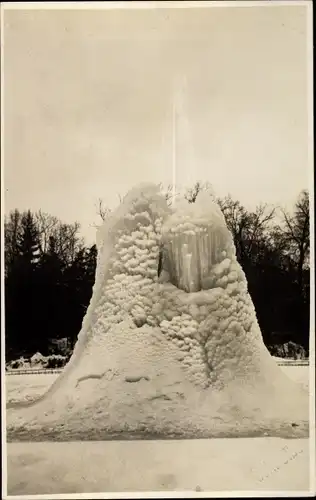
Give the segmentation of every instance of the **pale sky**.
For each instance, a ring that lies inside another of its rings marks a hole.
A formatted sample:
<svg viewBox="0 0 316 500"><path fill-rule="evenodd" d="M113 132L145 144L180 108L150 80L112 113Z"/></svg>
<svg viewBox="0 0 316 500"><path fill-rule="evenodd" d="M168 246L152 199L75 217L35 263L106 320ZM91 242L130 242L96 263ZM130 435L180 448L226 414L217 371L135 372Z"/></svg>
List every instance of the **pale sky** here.
<svg viewBox="0 0 316 500"><path fill-rule="evenodd" d="M172 183L172 106L174 81L177 74L186 81L177 154L177 184L181 187L190 186L197 180L211 182L216 195L223 196L229 193L250 208L262 202L291 207L301 189L308 187L307 19L307 6L276 6L254 7L83 10L5 10L4 17L4 155L5 212L15 208L46 211L68 222L80 221L83 235L90 244L95 239L96 207L99 197L110 207L117 205L118 197L139 182L147 181Z"/></svg>

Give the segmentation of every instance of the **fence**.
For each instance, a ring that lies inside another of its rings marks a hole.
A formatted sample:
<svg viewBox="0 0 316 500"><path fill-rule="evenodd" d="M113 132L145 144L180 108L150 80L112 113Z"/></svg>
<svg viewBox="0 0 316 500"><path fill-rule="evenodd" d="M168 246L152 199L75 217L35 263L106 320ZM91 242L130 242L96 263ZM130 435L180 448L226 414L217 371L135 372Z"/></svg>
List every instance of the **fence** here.
<svg viewBox="0 0 316 500"><path fill-rule="evenodd" d="M274 360L276 361L279 366L309 366L309 360L307 359L296 359L298 360L292 359L285 359L283 360L279 359Z"/></svg>
<svg viewBox="0 0 316 500"><path fill-rule="evenodd" d="M62 373L63 369L33 369L24 369L26 370L20 369L14 369L6 371L6 375L29 375L48 374L57 374Z"/></svg>
<svg viewBox="0 0 316 500"><path fill-rule="evenodd" d="M6 371L6 375L29 375L50 374L60 374L63 370L63 368L59 368L57 369L14 369ZM309 366L309 360L298 360L287 359L283 360L276 360L279 366Z"/></svg>

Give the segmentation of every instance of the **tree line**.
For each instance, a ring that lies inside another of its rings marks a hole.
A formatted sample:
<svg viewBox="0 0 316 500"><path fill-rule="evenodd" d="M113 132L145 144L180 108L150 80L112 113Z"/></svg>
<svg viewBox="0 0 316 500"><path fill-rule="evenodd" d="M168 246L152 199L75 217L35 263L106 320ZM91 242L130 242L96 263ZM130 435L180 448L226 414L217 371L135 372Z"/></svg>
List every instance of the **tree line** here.
<svg viewBox="0 0 316 500"><path fill-rule="evenodd" d="M41 211L33 213L29 210L22 212L16 209L6 216L4 225L5 241L5 310L6 356L7 361L23 356L28 357L38 352L46 356L55 340L67 338L71 350L74 345L92 294L97 256L97 245L87 246L79 234L80 227L78 223L66 224L55 217ZM271 349L277 344L283 344L291 341L301 346L308 352L309 342L309 300L310 290L309 267L310 238L309 233L309 195L305 189L299 195L291 213L261 204L254 211L250 211L230 196L215 199L222 209L227 225L233 236L238 260L244 269L248 282L248 287L254 303L265 343ZM189 203L194 203L202 190L211 191L209 185L198 182L183 194ZM110 211L100 200L98 213L104 220ZM171 190L167 189L166 198L171 201Z"/></svg>
<svg viewBox="0 0 316 500"><path fill-rule="evenodd" d="M48 355L54 340L67 338L71 349L74 345L92 293L96 263L97 250L95 245L87 247L79 236L79 223L65 224L56 217L41 211L33 213L29 210L21 213L17 208L5 218L4 230L5 236L5 323L6 357L7 362L21 356L28 357L39 351L43 355Z"/></svg>

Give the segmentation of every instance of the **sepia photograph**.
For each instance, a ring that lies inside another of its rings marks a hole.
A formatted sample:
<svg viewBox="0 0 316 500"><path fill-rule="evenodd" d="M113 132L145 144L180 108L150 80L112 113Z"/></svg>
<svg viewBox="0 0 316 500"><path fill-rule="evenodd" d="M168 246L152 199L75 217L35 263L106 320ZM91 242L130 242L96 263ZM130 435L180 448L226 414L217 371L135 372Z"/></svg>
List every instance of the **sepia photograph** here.
<svg viewBox="0 0 316 500"><path fill-rule="evenodd" d="M285 1L1 2L1 265L2 495L3 499L130 498L315 496L315 389L313 59L312 0Z"/></svg>

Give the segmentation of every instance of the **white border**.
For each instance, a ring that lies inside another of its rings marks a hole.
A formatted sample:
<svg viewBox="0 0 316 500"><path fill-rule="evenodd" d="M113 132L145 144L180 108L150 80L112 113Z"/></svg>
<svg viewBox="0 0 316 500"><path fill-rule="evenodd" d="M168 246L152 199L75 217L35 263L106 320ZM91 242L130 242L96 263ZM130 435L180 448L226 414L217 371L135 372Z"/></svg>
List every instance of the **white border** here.
<svg viewBox="0 0 316 500"><path fill-rule="evenodd" d="M4 276L4 203L4 158L4 49L4 33L3 24L4 20L3 9L3 5L1 5L0 17L1 21L0 33L1 45L1 119L1 186L1 242L3 242L1 246L1 265L0 269L1 275L1 353L1 430L2 456L2 495L5 499L7 495L7 453L6 430L6 395L5 372L5 336L4 299L4 285L5 283Z"/></svg>
<svg viewBox="0 0 316 500"><path fill-rule="evenodd" d="M118 499L161 498L255 498L276 497L280 497L284 498L289 497L311 497L315 495L306 491L256 491L245 491L239 490L241 491L231 491L223 492L219 491L209 492L205 491L200 493L192 491L182 491L173 492L163 491L151 492L153 491L146 492L102 493L69 494L53 495L24 495L8 496L4 499L13 500L49 500L53 499L64 500L76 500L79 498L80 500L101 499Z"/></svg>
<svg viewBox="0 0 316 500"><path fill-rule="evenodd" d="M128 9L132 10L137 9L159 9L205 8L246 7L252 8L257 7L296 6L310 6L312 0L247 0L243 1L233 0L227 1L223 0L211 1L196 0L192 1L168 1L160 0L158 1L112 1L88 2L89 1L68 2L7 2L1 6L3 10L41 10L62 10L67 9L76 10L87 10Z"/></svg>
<svg viewBox="0 0 316 500"><path fill-rule="evenodd" d="M315 443L316 439L315 424L315 353L315 278L314 273L315 269L314 254L315 249L314 232L315 228L314 213L314 145L313 122L313 0L298 0L288 1L280 0L250 1L180 1L108 2L10 2L1 4L1 166L4 166L4 124L3 120L4 100L4 18L3 11L10 10L93 10L119 9L196 8L257 7L298 6L307 8L307 55L309 60L308 69L308 86L307 90L308 98L308 153L310 205L310 305L310 361L309 365L310 395L310 436L309 440L310 460L310 491L233 491L195 492L191 491L177 492L145 492L105 493L46 495L7 495L7 454L6 431L6 412L2 410L2 498L7 499L25 500L30 499L98 499L111 498L115 499L126 498L217 498L245 497L249 498L314 496L316 491L315 460ZM2 408L6 407L5 373L4 296L4 245L1 249L1 344ZM1 241L4 242L4 179L3 168L1 168Z"/></svg>
<svg viewBox="0 0 316 500"><path fill-rule="evenodd" d="M315 384L313 383L315 380L315 306L315 262L314 258L315 252L315 230L314 207L315 198L314 187L314 137L313 114L313 90L314 86L313 77L313 5L311 1L307 6L308 13L307 18L307 55L309 63L308 66L307 91L308 121L308 154L309 176L310 210L310 339L309 343L310 347L309 383L310 393L309 423L310 435L310 489L315 495L316 489L316 481L315 448L316 444L315 419Z"/></svg>

